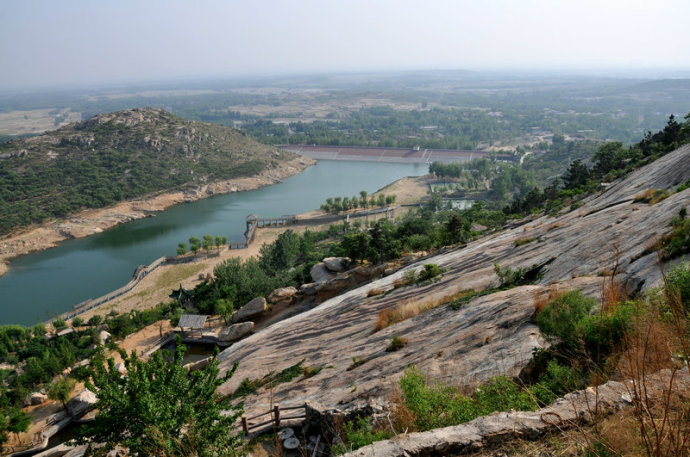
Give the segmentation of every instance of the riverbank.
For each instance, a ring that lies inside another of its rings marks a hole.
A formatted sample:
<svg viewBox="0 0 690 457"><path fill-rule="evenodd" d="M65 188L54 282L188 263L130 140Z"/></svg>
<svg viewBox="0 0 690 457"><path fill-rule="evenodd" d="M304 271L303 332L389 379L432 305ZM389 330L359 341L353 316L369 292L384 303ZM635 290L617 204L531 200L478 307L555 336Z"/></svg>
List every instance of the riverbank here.
<svg viewBox="0 0 690 457"><path fill-rule="evenodd" d="M83 211L62 221L53 221L12 234L0 240L0 277L8 271L9 260L33 252L51 248L66 240L80 238L99 233L118 225L151 216L176 204L191 202L215 195L253 190L278 183L286 178L301 172L310 166L316 164L315 160L305 157L298 157L275 168L265 170L257 175L212 183L189 190L162 193L121 203L110 207Z"/></svg>
<svg viewBox="0 0 690 457"><path fill-rule="evenodd" d="M262 228L256 231L255 240L245 249L223 249L217 257L209 257L199 262L163 265L145 277L130 291L118 298L80 314L81 319L87 320L95 314L102 316L112 311L122 314L135 310L142 310L150 308L161 302L168 301L170 292L181 285L187 289L192 289L206 277L213 274L215 266L233 257L245 260L259 255L260 250L264 243L270 244L283 232L288 229L298 232L321 229L330 224L314 225L306 221L316 219L326 215L322 210L314 210L297 216L304 223L291 226ZM372 195L376 196L380 192L396 195L398 204L406 205L417 203L427 195L427 179L423 177L412 178L408 177L397 180ZM409 211L411 207L400 207L396 210L395 217L401 217ZM382 214L372 219L386 216Z"/></svg>

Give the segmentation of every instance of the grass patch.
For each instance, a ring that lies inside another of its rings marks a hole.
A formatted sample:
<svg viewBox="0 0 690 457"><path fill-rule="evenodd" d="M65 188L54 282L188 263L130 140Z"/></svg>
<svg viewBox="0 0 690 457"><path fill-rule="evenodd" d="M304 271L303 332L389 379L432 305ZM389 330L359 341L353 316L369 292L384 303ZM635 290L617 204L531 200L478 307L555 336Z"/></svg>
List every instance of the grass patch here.
<svg viewBox="0 0 690 457"><path fill-rule="evenodd" d="M174 287L178 285L181 281L197 274L209 266L205 263L198 264L188 264L176 265L164 271L156 281L156 288Z"/></svg>
<svg viewBox="0 0 690 457"><path fill-rule="evenodd" d="M405 347L408 343L407 339L398 335L394 335L392 338L391 342L387 348L386 347L386 352L394 352Z"/></svg>
<svg viewBox="0 0 690 457"><path fill-rule="evenodd" d="M323 368L323 367L302 366L302 373L306 379L314 376L318 374Z"/></svg>
<svg viewBox="0 0 690 457"><path fill-rule="evenodd" d="M537 238L531 237L527 237L529 238L521 238L514 240L514 246L517 247L533 242Z"/></svg>
<svg viewBox="0 0 690 457"><path fill-rule="evenodd" d="M462 395L455 387L439 382L428 382L424 373L413 366L407 369L398 383L402 394L402 404L396 405L394 418L396 423L401 423L398 419L402 416L407 416L406 422L413 418L414 428L418 431L425 431L433 429L467 422L484 415L497 411L504 411L512 409L521 410L535 410L538 406L533 396L505 376L497 377L478 387L471 396Z"/></svg>
<svg viewBox="0 0 690 457"><path fill-rule="evenodd" d="M634 203L646 203L650 205L653 205L663 200L669 196L669 194L666 190L648 189L636 195L633 200Z"/></svg>
<svg viewBox="0 0 690 457"><path fill-rule="evenodd" d="M305 368L310 368L310 370L316 370L315 368L303 367L304 358L300 362L283 370L278 373L272 372L262 378L254 379L244 378L236 390L231 394L223 399L221 403L229 404L233 400L245 397L257 391L258 389L267 385L274 385L289 382L300 375L305 374ZM320 368L312 374L312 376L319 372Z"/></svg>
<svg viewBox="0 0 690 457"><path fill-rule="evenodd" d="M374 288L367 291L367 297L372 297L382 295L384 294L384 290L379 288Z"/></svg>
<svg viewBox="0 0 690 457"><path fill-rule="evenodd" d="M356 356L352 357L352 363L347 369L347 371L350 371L362 365L368 361L368 360L369 359Z"/></svg>

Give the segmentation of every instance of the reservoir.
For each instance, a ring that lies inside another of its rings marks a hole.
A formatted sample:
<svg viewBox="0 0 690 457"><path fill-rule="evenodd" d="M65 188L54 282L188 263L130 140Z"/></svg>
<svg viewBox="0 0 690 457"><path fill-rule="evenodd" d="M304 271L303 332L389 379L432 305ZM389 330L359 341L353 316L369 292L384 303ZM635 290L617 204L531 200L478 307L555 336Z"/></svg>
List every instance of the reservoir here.
<svg viewBox="0 0 690 457"><path fill-rule="evenodd" d="M253 213L261 217L274 217L286 214L297 214L316 209L329 197L358 195L360 189L372 193L401 177L422 175L428 172L427 164L330 161L320 161L318 164L275 185L251 191L227 194L172 207L152 217L121 225L99 234L80 239L66 241L57 247L14 259L7 274L0 278L0 325L9 324L32 325L69 310L76 304L88 299L98 297L127 283L138 265L145 265L162 256L175 254L178 242L186 242L190 236L217 235L226 236L231 240L242 240L246 216Z"/></svg>

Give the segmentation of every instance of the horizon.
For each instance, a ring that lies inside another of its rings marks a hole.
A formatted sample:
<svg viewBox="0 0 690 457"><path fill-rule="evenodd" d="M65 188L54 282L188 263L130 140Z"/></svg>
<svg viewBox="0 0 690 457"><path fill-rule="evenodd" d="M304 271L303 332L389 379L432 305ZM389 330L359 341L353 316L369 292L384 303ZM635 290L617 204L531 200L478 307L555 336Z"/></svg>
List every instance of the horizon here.
<svg viewBox="0 0 690 457"><path fill-rule="evenodd" d="M58 4L45 0L8 0L0 4L0 57L7 67L0 77L0 89L21 90L165 83L180 81L223 80L401 72L454 71L513 74L538 73L608 77L688 77L690 73L690 46L683 35L685 18L690 16L690 5L679 0L654 2L611 0L602 3L592 0L551 3L540 0L527 0L518 5L506 0L485 3L431 1L422 5L412 1L336 2L326 5L310 0L287 3L274 0L253 4L207 0L201 7L180 1L139 3L131 0L110 4L75 0Z"/></svg>

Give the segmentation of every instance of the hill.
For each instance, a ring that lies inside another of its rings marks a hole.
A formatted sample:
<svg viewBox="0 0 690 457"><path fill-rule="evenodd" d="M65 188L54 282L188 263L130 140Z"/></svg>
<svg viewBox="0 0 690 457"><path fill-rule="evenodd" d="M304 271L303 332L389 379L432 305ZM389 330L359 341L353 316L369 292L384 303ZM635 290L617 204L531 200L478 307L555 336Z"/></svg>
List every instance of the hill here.
<svg viewBox="0 0 690 457"><path fill-rule="evenodd" d="M280 322L239 341L219 355L224 372L240 362L235 376L222 387L224 393L236 392L250 382L298 365L312 370L287 382L258 389L244 400L248 417L277 403L291 406L309 400L323 411L334 409L363 412L375 406L388 404L406 367L414 365L432 379L469 389L497 375L518 376L535 353L550 347L534 319L536 309L552 295L576 289L602 303L602 292L612 276L633 295L661 283L657 252L650 252L650 243L672 230L669 224L690 206L690 190L681 185L690 178L690 146L685 146L635 171L585 200L581 207L558 215L535 217L525 223L432 256L396 271L391 268L379 279L329 299L313 309ZM497 264L504 271L525 269L534 273L532 283L501 291L501 278L494 273ZM432 263L446 270L436 281L400 287L408 272ZM381 312L403 308L428 311L376 331ZM652 189L666 192L666 198L652 203L639 197ZM396 336L405 340L402 349L389 349ZM403 455L383 452L367 450L364 455Z"/></svg>
<svg viewBox="0 0 690 457"><path fill-rule="evenodd" d="M8 234L15 229L54 218L63 218L85 208L98 208L156 192L194 188L221 180L255 175L295 158L294 154L262 145L234 129L217 125L186 120L160 109L142 108L97 115L83 122L75 123L45 134L0 145L0 214L0 235Z"/></svg>

